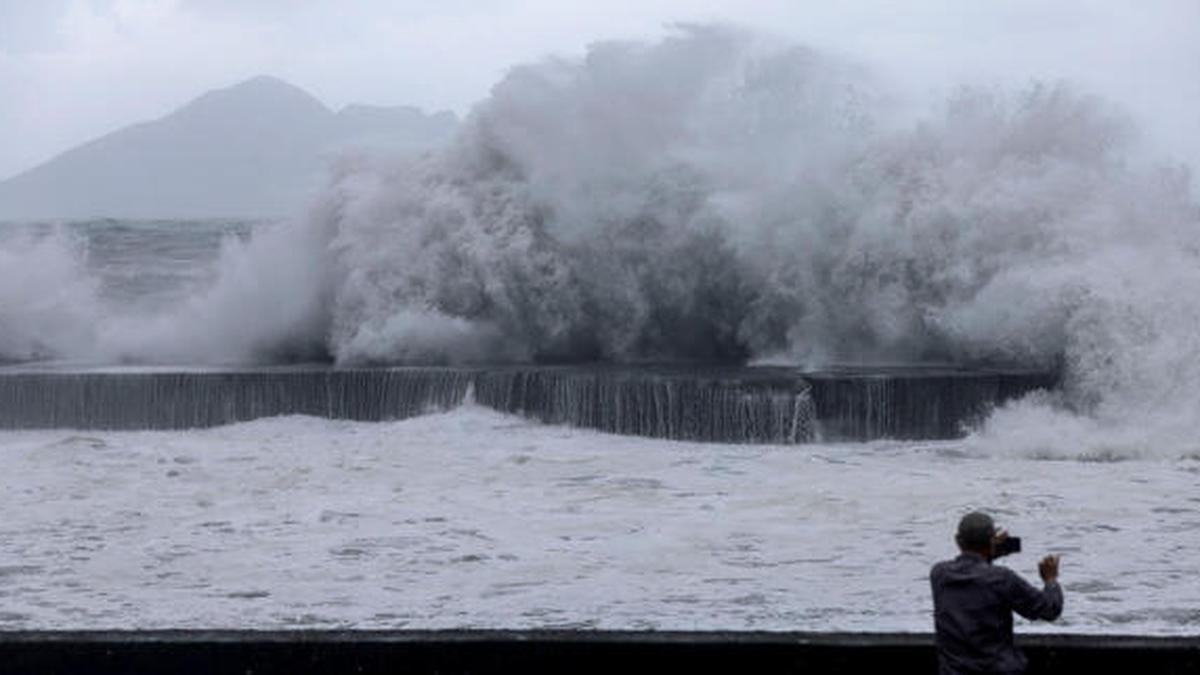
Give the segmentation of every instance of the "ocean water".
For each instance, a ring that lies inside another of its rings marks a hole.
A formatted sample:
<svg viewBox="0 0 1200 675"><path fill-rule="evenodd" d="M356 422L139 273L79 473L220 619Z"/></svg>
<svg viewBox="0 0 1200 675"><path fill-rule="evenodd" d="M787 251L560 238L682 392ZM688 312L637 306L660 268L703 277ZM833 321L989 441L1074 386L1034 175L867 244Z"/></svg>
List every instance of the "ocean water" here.
<svg viewBox="0 0 1200 675"><path fill-rule="evenodd" d="M1021 629L1093 633L1194 634L1200 625L1200 587L1190 579L1200 559L1200 461L1174 441L1157 446L1150 431L1062 411L1037 397L1005 407L963 441L748 446L667 442L544 425L471 406L398 422L362 423L287 416L207 430L168 432L0 431L0 467L12 478L1 487L0 586L2 628L393 628L502 627L918 631L930 629L927 567L954 554L950 533L964 510L984 507L1026 541L1027 551L1005 562L1032 579L1040 553L1061 553L1068 608L1060 622ZM210 293L257 235L285 228L268 222L102 222L8 226L6 242L36 256L69 252L97 317L111 325L142 325Z"/></svg>
<svg viewBox="0 0 1200 675"><path fill-rule="evenodd" d="M0 433L0 467L10 478L0 488L0 591L0 628L545 628L931 631L928 568L934 561L955 555L951 534L961 512L984 507L1025 543L1026 551L1002 561L1032 580L1040 554L1060 553L1067 609L1055 624L1022 625L1018 630L1084 633L1195 634L1200 627L1200 586L1193 581L1200 545L1200 460L1107 460L1008 456L980 441L786 446L741 446L658 441L545 425L472 406L393 423L361 423L288 416L194 432L33 431Z"/></svg>
<svg viewBox="0 0 1200 675"><path fill-rule="evenodd" d="M655 44L595 44L584 59L559 59L511 69L447 145L416 158L343 157L304 217L272 223L162 221L0 224L0 363L55 367L258 367L312 361L342 366L524 363L749 363L804 367L934 362L1062 372L1062 387L1001 406L962 440L778 447L675 443L546 426L469 406L403 421L366 424L287 416L206 430L116 433L74 430L1 431L1 627L541 627L928 630L926 572L933 562L952 555L953 524L967 508L989 508L1029 549L1007 563L1032 577L1037 553L1061 552L1068 608L1059 623L1027 630L1172 634L1197 632L1200 564L1200 206L1190 168L1148 160L1120 106L1062 83L1009 92L968 85L941 101L902 91L838 57L721 27L687 27Z"/></svg>
<svg viewBox="0 0 1200 675"><path fill-rule="evenodd" d="M105 311L120 314L161 312L210 288L216 280L222 245L248 241L255 229L269 229L271 221L244 220L135 220L107 218L83 221L45 221L0 223L0 240L9 250L57 248L77 262L81 276L90 280L95 300Z"/></svg>

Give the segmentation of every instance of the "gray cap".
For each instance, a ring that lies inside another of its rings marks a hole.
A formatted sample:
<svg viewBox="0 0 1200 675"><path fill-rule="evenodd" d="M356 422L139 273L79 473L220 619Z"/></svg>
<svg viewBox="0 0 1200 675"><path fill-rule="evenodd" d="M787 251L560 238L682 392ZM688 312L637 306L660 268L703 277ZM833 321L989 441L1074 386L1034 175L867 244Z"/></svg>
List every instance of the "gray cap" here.
<svg viewBox="0 0 1200 675"><path fill-rule="evenodd" d="M992 518L985 513L974 511L963 516L959 523L956 539L960 547L968 549L977 549L985 547L991 542L996 532L995 524Z"/></svg>

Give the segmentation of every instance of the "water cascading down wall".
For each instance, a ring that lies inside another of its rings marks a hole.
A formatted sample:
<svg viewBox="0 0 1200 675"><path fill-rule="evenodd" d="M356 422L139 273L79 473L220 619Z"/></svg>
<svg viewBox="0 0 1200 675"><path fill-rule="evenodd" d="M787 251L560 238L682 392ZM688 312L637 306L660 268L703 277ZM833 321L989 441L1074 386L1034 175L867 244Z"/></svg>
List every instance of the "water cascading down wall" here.
<svg viewBox="0 0 1200 675"><path fill-rule="evenodd" d="M655 438L741 443L793 443L817 440L940 439L957 437L996 405L1034 390L1056 386L1055 375L1040 372L915 368L805 372L793 368L569 367L547 367L342 369L323 367L264 368L240 370L93 370L72 372L49 369L11 369L0 372L0 429L59 428L122 430L202 428L277 415L303 415L370 421L400 419L453 408L467 401L545 422Z"/></svg>

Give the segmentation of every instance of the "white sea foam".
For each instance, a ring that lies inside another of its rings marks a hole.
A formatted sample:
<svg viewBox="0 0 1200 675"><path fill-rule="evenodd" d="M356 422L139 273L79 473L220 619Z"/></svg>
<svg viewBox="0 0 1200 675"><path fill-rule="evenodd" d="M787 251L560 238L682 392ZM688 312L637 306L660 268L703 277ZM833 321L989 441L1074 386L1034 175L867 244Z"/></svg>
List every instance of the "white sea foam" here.
<svg viewBox="0 0 1200 675"><path fill-rule="evenodd" d="M1027 551L1005 562L1032 580L1039 554L1061 552L1067 609L1059 623L1018 627L1020 631L1194 635L1200 623L1200 585L1191 582L1200 556L1200 465L1192 460L1089 462L981 456L959 443L768 447L664 442L541 425L468 406L449 413L376 424L289 417L192 432L0 431L0 470L13 478L0 487L0 574L6 593L0 628L436 628L440 627L930 631L928 568L955 553L951 536L957 517L969 508L989 508L1009 530L1024 537Z"/></svg>
<svg viewBox="0 0 1200 675"><path fill-rule="evenodd" d="M102 329L89 358L109 361L194 364L269 363L281 360L300 360L324 353L322 342L325 320L326 276L323 254L327 239L316 229L273 225L260 227L248 242L235 237L225 237L217 263L216 282L166 312L109 317L100 323Z"/></svg>
<svg viewBox="0 0 1200 675"><path fill-rule="evenodd" d="M96 283L86 272L79 243L60 227L36 232L21 230L0 230L0 361L24 361L66 354L85 353L94 346L94 331L98 318Z"/></svg>

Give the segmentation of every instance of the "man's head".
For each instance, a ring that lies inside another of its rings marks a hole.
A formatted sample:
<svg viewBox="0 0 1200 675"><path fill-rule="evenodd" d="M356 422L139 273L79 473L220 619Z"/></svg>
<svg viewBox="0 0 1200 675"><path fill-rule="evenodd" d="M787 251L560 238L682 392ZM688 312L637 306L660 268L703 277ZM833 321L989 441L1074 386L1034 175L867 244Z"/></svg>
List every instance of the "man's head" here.
<svg viewBox="0 0 1200 675"><path fill-rule="evenodd" d="M993 543L996 533L996 529L993 519L985 513L976 511L967 514L960 520L956 536L956 541L961 551L978 553L989 559L992 557Z"/></svg>

